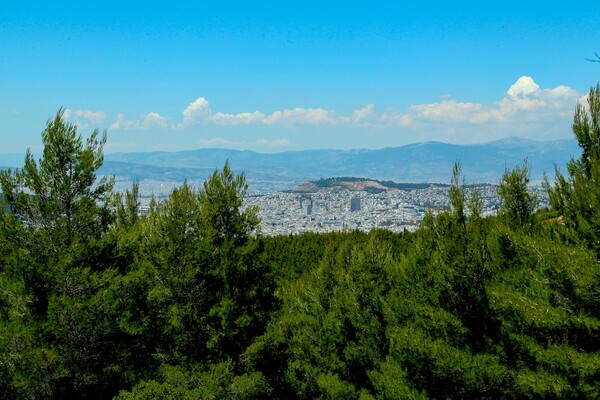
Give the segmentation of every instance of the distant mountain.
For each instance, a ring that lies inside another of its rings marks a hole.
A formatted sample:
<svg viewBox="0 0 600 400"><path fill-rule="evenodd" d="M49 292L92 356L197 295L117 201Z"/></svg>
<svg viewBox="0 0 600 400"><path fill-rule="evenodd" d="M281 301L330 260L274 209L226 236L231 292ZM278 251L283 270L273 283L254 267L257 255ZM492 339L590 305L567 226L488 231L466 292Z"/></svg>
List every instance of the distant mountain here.
<svg viewBox="0 0 600 400"><path fill-rule="evenodd" d="M513 137L483 144L467 145L457 145L438 142L428 142L375 150L310 150L265 154L247 151L216 149L204 149L192 151L137 153L114 153L106 156L106 160L170 168L198 169L202 170L220 168L228 159L234 169L246 171L247 175L252 173L304 181L335 176L353 176L400 182L446 182L450 180L453 165L456 160L461 162L466 180L476 182L498 182L506 166L512 168L527 158L531 167L531 177L533 181L541 180L545 170L553 177L554 163L563 168L571 155L578 155L580 151L575 140L535 141Z"/></svg>
<svg viewBox="0 0 600 400"><path fill-rule="evenodd" d="M531 178L534 182L542 179L545 170L551 178L554 174L554 162L563 169L570 157L579 155L580 151L575 140L535 141L513 137L483 144L467 145L457 145L438 142L428 142L375 150L311 150L264 154L251 151L216 149L205 149L175 152L106 153L101 173L144 180L149 179L164 181L203 180L216 168L221 168L228 159L234 171L244 171L251 185L256 182L273 182L278 190L291 189L299 183L337 176L361 177L399 182L434 182L449 183L454 162L462 162L463 173L468 182L498 182L506 166L510 169L527 158L531 168ZM0 165L11 167L23 166L24 155L0 154Z"/></svg>
<svg viewBox="0 0 600 400"><path fill-rule="evenodd" d="M203 181L209 177L216 168L222 168L223 164L215 164L215 167L203 167L197 168L187 167L181 168L165 166L158 166L150 164L142 164L127 162L106 160L99 171L100 174L109 175L115 175L119 177L124 178L143 180L170 181L183 182L184 180L193 181ZM282 181L286 181L289 179L277 174L270 174L252 170L243 170L237 169L236 172L244 172L248 180L253 181L271 181L275 182Z"/></svg>

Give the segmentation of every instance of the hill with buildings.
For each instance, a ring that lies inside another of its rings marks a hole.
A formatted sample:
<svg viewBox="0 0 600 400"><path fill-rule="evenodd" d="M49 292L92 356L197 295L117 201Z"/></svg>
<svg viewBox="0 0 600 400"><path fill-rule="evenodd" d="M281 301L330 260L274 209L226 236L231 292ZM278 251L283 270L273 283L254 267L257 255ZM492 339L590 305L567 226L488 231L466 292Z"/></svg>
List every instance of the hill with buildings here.
<svg viewBox="0 0 600 400"><path fill-rule="evenodd" d="M383 181L372 179L356 177L337 177L335 178L324 178L314 181L302 183L288 191L291 193L328 193L346 191L363 191L368 193L375 194L392 190L406 190L423 189L431 187L446 187L449 185L436 183L399 183L391 181Z"/></svg>

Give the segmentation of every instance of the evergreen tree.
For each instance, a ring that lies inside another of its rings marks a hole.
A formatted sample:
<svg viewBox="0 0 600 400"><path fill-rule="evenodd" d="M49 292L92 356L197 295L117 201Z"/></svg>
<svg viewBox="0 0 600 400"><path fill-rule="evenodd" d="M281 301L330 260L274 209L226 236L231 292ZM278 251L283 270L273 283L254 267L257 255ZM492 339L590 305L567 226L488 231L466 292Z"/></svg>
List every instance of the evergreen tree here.
<svg viewBox="0 0 600 400"><path fill-rule="evenodd" d="M259 222L256 206L243 209L242 205L244 196L248 188L244 174L234 174L227 160L222 171L215 170L211 176L205 181L199 196L204 234L210 237L215 244L221 244L226 241L231 241L235 244L241 244L245 242L249 234L257 228Z"/></svg>
<svg viewBox="0 0 600 400"><path fill-rule="evenodd" d="M531 224L533 215L538 203L538 199L534 195L529 192L529 168L526 159L522 166L516 166L513 170L506 169L501 180L497 191L502 200L502 204L500 212L510 226L514 228L527 226Z"/></svg>
<svg viewBox="0 0 600 400"><path fill-rule="evenodd" d="M99 139L99 131L95 130L84 143L77 131L77 124L66 122L62 108L47 124L42 136L44 147L42 158L36 162L30 150L27 150L24 168L16 171L7 170L0 173L0 182L4 196L11 211L20 217L28 227L44 232L45 244L57 255L75 242L79 242L99 237L107 229L110 218L108 202L115 179L104 177L98 180L96 174L103 162L103 147L106 141L106 132Z"/></svg>
<svg viewBox="0 0 600 400"><path fill-rule="evenodd" d="M461 163L457 161L454 165L453 170L453 175L451 180L451 184L449 192L450 205L451 211L459 223L464 224L465 220L465 192L464 177L461 182Z"/></svg>
<svg viewBox="0 0 600 400"><path fill-rule="evenodd" d="M600 83L590 89L587 99L588 107L581 103L577 103L572 129L582 151L581 156L577 159L572 158L567 165L568 176L566 178L556 167L556 180L552 186L546 178L545 186L548 191L550 205L559 213L561 218L567 226L575 231L600 257L600 98Z"/></svg>
<svg viewBox="0 0 600 400"><path fill-rule="evenodd" d="M70 393L76 396L99 387L99 370L106 366L108 357L104 349L111 347L104 333L107 319L101 321L93 310L100 312L106 304L93 303L99 299L94 299L99 287L108 283L114 275L111 271L95 274L89 266L104 258L96 252L95 245L107 230L112 219L111 204L113 178L98 178L96 174L103 161L103 147L106 141L106 133L100 137L97 129L84 141L77 131L77 125L66 121L62 109L47 123L41 137L44 147L42 157L36 162L30 150L27 150L24 167L15 171L9 170L0 172L0 180L6 212L2 217L2 240L11 243L1 273L10 280L11 298L25 300L18 319L11 318L4 320L1 328L15 329L14 344L18 344L19 350L14 353L6 343L0 343L0 352L6 351L14 360L4 359L0 363L12 372L7 384L15 398L55 398ZM14 325L18 320L25 324L19 329Z"/></svg>

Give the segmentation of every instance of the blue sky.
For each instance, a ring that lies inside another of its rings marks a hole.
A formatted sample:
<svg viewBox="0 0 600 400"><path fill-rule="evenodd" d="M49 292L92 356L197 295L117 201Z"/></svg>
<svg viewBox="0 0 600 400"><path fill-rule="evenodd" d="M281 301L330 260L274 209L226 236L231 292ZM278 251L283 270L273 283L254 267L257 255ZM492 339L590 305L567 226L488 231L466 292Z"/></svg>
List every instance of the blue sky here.
<svg viewBox="0 0 600 400"><path fill-rule="evenodd" d="M23 2L4 3L0 18L0 153L41 150L40 134L47 120L62 106L69 120L78 124L84 136L96 127L108 131L107 152L193 149L205 147L235 148L269 152L315 148L382 148L429 140L457 143L485 142L512 135L541 140L569 138L574 106L600 78L600 64L584 61L600 51L600 9L594 1L546 2L434 2L267 2L111 2Z"/></svg>

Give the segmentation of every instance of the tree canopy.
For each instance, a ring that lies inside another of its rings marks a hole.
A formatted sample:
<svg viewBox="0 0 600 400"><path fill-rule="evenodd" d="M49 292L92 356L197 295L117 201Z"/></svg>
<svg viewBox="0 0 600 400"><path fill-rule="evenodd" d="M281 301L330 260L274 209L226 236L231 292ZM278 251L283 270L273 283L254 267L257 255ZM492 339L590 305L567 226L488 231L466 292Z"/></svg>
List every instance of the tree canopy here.
<svg viewBox="0 0 600 400"><path fill-rule="evenodd" d="M466 187L457 162L449 189L450 207L442 213L429 212L417 232L394 233L382 230L262 237L256 209L245 207L246 180L226 164L197 189L186 182L163 200L152 200L149 211L141 212L138 183L123 193L113 193L112 179L97 176L107 136L94 131L85 141L60 110L43 131L44 152L37 162L28 150L23 169L0 174L3 196L0 211L0 398L13 399L315 399L431 399L496 398L521 399L598 398L600 394L600 284L599 253L600 141L600 88L597 84L588 95L588 106L578 105L572 126L583 153L568 164L566 177L559 172L553 185L547 180L551 209L540 210L529 190L528 163L506 170L497 192L504 200L497 216L481 216L482 195Z"/></svg>
<svg viewBox="0 0 600 400"><path fill-rule="evenodd" d="M576 109L572 126L574 135L582 151L580 158L572 158L567 165L567 176L563 175L557 167L554 186L547 179L545 185L548 191L550 204L556 211L567 226L574 230L581 239L586 241L595 250L600 258L600 99L600 83L595 86L591 87L587 97L587 105L578 102Z"/></svg>
<svg viewBox="0 0 600 400"><path fill-rule="evenodd" d="M2 171L0 178L3 193L10 209L24 221L29 227L38 228L47 235L47 245L52 244L54 251L58 252L63 246L69 247L74 241L84 241L99 237L106 229L109 223L108 200L113 187L113 179L104 177L98 179L96 174L103 162L103 147L106 141L106 131L99 139L99 131L95 130L84 143L82 138L77 133L77 126L65 120L62 108L53 118L48 121L42 135L44 148L42 157L36 162L30 150L27 150L24 167L15 171Z"/></svg>

